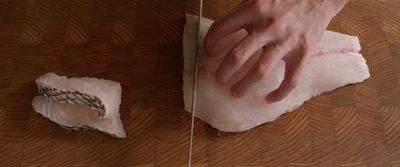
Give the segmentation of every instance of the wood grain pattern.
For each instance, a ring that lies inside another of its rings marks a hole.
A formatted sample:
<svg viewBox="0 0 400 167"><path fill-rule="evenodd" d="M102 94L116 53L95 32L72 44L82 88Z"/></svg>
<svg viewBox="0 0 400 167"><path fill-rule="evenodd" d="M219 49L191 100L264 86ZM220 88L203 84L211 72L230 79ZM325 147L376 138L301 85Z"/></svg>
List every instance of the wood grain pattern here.
<svg viewBox="0 0 400 167"><path fill-rule="evenodd" d="M0 0L0 166L130 166L139 167L162 166L184 166L186 162L190 121L190 116L183 110L182 89L182 37L185 13L196 13L197 8L195 0ZM365 57L370 68L371 78L362 83L345 87L312 99L295 112L283 116L271 123L265 124L244 133L225 133L219 132L203 122L196 120L193 159L194 164L199 167L214 166L236 166L240 167L271 166L375 166L379 167L400 166L400 11L400 0L352 0L330 24L328 29L340 32L359 36L363 48L361 52ZM105 78L121 82L123 88L122 103L120 107L121 115L128 137L124 139L116 139L97 131L73 132L61 128L36 114L31 107L31 99L38 94L33 81L37 76L50 71L69 76L88 76ZM222 17L240 1L238 0L205 0L205 17L216 19Z"/></svg>

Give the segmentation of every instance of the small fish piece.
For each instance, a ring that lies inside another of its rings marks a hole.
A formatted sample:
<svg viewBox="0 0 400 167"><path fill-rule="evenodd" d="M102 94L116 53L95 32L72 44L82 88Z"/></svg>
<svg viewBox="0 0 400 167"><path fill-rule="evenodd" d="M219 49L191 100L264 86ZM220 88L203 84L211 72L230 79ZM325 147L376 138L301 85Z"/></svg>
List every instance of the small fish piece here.
<svg viewBox="0 0 400 167"><path fill-rule="evenodd" d="M71 129L96 129L104 132L116 137L125 138L126 134L121 119L120 120L119 106L121 102L121 88L120 83L108 80L93 78L68 78L64 76L59 76L54 73L48 73L38 77L35 81L41 96L37 96L32 100L32 105L36 112L56 123L64 127Z"/></svg>
<svg viewBox="0 0 400 167"><path fill-rule="evenodd" d="M196 117L197 117L219 130L226 132L236 132L245 131L255 127L261 124L273 121L283 114L294 110L299 107L306 101L325 92L331 91L339 87L355 83L362 82L370 76L368 67L365 60L359 52L361 48L357 37L342 34L330 31L326 31L316 49L313 50L311 58L305 68L298 85L288 96L279 102L271 103L266 103L265 96L274 90L278 88L284 77L285 65L284 61L279 62L269 77L264 79L241 97L233 97L230 92L230 87L247 73L260 55L260 50L252 56L238 72L234 75L232 80L226 84L220 84L215 78L215 71L222 61L227 52L246 36L246 31L242 30L223 39L218 47L217 55L212 57L205 56L203 50L200 56L199 77L197 85ZM187 15L186 18L187 22L184 29L183 44L184 69L183 74L183 89L185 110L190 112L191 102L191 88L193 81L193 63L194 59L193 54L194 49L195 31L197 16ZM202 41L213 21L202 17L201 33Z"/></svg>

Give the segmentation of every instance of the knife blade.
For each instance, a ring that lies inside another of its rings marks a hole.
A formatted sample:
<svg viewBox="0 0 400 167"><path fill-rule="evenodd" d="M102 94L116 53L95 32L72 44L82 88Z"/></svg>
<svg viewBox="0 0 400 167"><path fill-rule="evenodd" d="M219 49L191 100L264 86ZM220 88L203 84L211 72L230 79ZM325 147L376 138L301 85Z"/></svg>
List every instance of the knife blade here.
<svg viewBox="0 0 400 167"><path fill-rule="evenodd" d="M200 39L201 41L200 34L200 30L202 14L203 4L203 0L199 0L198 3L199 8L198 9L198 15L197 26L195 51L194 68L193 82L192 93L192 97L191 116L191 121L190 132L189 143L188 162L188 167L191 167L192 154L193 146L193 139L195 115L196 103L197 88L197 84L199 69L199 64L200 44Z"/></svg>

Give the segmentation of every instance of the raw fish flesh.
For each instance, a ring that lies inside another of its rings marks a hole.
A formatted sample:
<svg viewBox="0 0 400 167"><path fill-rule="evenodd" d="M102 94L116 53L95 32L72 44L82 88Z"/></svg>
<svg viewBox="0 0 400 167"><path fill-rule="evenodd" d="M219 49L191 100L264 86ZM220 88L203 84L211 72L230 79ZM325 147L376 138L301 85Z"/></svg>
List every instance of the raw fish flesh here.
<svg viewBox="0 0 400 167"><path fill-rule="evenodd" d="M236 44L245 37L246 32L243 30L223 39L218 47L218 56L210 58L204 55L202 49L200 55L199 76L197 92L196 111L195 116L206 122L212 126L222 131L229 132L236 132L248 130L261 124L273 121L283 114L294 110L311 98L345 85L355 83L362 82L370 76L368 67L365 60L359 52L361 48L357 37L342 34L330 31L325 32L318 46L312 53L312 57L306 66L298 86L291 94L279 102L268 104L265 100L265 96L270 92L278 88L284 77L285 64L282 60L273 71L271 75L258 84L241 97L233 97L230 93L229 88L245 74L260 54L260 51L254 54L248 62L239 71L228 84L224 85L218 83L215 79L214 73L221 62L225 54ZM184 65L183 80L183 89L185 110L190 111L191 105L194 64L197 16L186 15L187 22L184 29L183 46ZM213 21L202 17L201 28L201 40L203 40L205 35Z"/></svg>
<svg viewBox="0 0 400 167"><path fill-rule="evenodd" d="M108 80L92 78L68 78L64 76L59 76L54 73L48 73L38 77L35 81L41 95L34 98L32 102L32 105L35 111L54 122L64 127L74 129L83 129L90 128L99 130L119 138L125 138L126 134L120 117L119 108L121 101L121 88L120 83Z"/></svg>

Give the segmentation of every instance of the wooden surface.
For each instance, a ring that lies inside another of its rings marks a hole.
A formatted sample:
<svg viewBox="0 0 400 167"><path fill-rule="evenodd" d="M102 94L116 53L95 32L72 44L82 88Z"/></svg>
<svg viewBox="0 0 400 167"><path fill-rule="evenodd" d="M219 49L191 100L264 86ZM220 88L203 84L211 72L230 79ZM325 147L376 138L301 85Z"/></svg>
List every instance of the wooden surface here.
<svg viewBox="0 0 400 167"><path fill-rule="evenodd" d="M159 166L183 166L186 162L188 142L189 114L183 111L182 89L182 37L185 12L196 13L196 0L118 0L114 2L110 0L0 0L0 166L136 166L140 167ZM371 73L371 78L360 84L345 87L323 95L308 102L295 112L286 115L273 122L243 133L220 133L201 121L196 121L193 162L198 166L373 166L381 167L400 165L400 0L352 0L330 25L328 29L359 36L363 48L362 53L367 60ZM38 94L33 81L39 75L51 71L70 76L89 76L105 78L121 82L123 89L121 111L123 122L129 138L117 139L96 131L80 132L71 132L63 129L36 114L31 107L31 99ZM236 4L235 0L205 0L205 16L216 19L221 17Z"/></svg>

